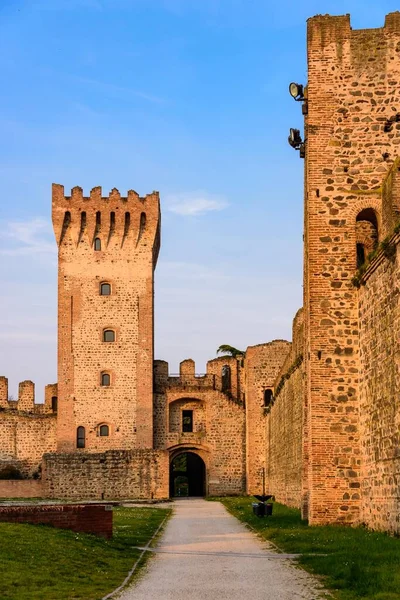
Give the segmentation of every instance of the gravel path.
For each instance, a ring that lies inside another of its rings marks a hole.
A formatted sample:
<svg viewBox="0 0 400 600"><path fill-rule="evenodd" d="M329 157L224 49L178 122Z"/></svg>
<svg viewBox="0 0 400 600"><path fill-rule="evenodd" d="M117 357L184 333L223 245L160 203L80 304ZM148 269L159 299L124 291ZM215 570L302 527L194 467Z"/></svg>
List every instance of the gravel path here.
<svg viewBox="0 0 400 600"><path fill-rule="evenodd" d="M301 599L316 600L324 597L322 588L314 578L296 567L288 557L275 553L273 547L262 541L226 511L222 504L201 499L177 500L174 504L174 512L158 545L144 575L119 596L119 600L297 600Z"/></svg>

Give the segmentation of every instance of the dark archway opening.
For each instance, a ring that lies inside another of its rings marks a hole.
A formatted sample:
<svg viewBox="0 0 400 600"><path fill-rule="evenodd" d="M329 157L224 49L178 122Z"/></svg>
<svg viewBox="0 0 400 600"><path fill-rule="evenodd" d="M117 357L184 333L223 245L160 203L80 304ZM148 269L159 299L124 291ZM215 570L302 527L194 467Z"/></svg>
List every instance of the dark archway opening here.
<svg viewBox="0 0 400 600"><path fill-rule="evenodd" d="M363 244L359 243L358 242L356 246L357 250L357 269L361 267L364 263L366 259L365 254L365 248Z"/></svg>
<svg viewBox="0 0 400 600"><path fill-rule="evenodd" d="M170 465L170 497L200 497L205 495L205 477L206 473L205 464L201 457L192 452L183 452L174 457Z"/></svg>
<svg viewBox="0 0 400 600"><path fill-rule="evenodd" d="M376 249L378 242L378 220L375 211L371 208L365 208L356 216L356 248L357 268L360 268L365 262L370 254Z"/></svg>

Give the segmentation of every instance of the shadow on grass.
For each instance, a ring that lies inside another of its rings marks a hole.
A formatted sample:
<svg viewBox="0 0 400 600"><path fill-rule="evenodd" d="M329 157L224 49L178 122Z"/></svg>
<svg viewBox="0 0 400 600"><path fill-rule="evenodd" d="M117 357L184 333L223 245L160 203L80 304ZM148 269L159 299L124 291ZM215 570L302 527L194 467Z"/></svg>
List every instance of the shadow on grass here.
<svg viewBox="0 0 400 600"><path fill-rule="evenodd" d="M361 527L355 528L343 526L309 526L300 517L300 511L274 502L273 517L259 518L253 514L251 505L254 499L247 497L218 498L234 516L249 525L265 539L271 541L283 551L302 555L297 562L311 573L321 576L325 587L332 591L335 598L342 600L366 599L371 600L400 600L400 540L383 533L370 531Z"/></svg>
<svg viewBox="0 0 400 600"><path fill-rule="evenodd" d="M142 552L134 546L145 546L171 511L166 509L152 508L115 508L114 513L114 539L107 540L91 535L77 533L39 525L0 523L1 600L98 600L118 587L123 581ZM146 553L140 567L145 563L150 553Z"/></svg>

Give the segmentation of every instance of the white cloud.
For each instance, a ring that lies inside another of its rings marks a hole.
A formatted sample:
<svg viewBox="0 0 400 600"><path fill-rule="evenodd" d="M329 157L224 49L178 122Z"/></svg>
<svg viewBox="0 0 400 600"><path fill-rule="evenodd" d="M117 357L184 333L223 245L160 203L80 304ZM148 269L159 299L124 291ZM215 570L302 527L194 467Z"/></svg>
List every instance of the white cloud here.
<svg viewBox="0 0 400 600"><path fill-rule="evenodd" d="M13 221L2 224L0 239L0 254L11 256L19 256L36 254L55 255L57 247L53 239L52 241L52 230L49 222L42 218L34 218L27 221Z"/></svg>
<svg viewBox="0 0 400 600"><path fill-rule="evenodd" d="M199 216L209 212L222 210L228 206L228 202L221 196L213 195L203 191L199 191L197 192L184 193L167 195L166 198L166 207L168 211L184 216Z"/></svg>

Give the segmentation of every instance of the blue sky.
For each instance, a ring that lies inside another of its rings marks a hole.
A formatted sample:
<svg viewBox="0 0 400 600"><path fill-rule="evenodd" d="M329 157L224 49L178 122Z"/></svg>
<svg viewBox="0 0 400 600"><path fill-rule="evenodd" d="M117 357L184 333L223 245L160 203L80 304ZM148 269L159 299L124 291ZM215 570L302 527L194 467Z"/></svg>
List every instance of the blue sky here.
<svg viewBox="0 0 400 600"><path fill-rule="evenodd" d="M286 92L290 81L306 82L306 19L318 13L351 14L353 28L382 27L385 13L397 10L396 1L330 1L202 0L0 0L0 64L2 87L0 98L0 275L3 281L0 302L1 341L0 372L10 378L10 394L16 395L18 380L31 379L37 383L37 399L42 399L44 383L56 381L56 250L50 222L51 182L62 183L67 190L78 184L87 191L100 184L106 193L115 186L124 194L132 187L142 195L157 189L161 193L163 221L162 248L156 274L156 357L168 360L173 373L184 358L193 357L200 373L219 345L225 342L240 348L277 338L291 339L291 320L302 302L302 230L303 226L302 161L286 142L289 127L302 127L301 107Z"/></svg>

